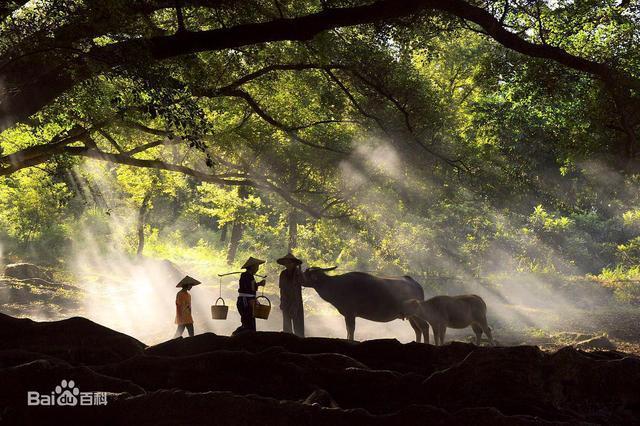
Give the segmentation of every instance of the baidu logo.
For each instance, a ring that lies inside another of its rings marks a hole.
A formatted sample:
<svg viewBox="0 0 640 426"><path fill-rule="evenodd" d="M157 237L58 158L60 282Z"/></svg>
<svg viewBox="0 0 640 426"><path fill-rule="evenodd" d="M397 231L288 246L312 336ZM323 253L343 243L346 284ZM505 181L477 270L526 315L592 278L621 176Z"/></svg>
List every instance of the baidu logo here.
<svg viewBox="0 0 640 426"><path fill-rule="evenodd" d="M107 405L106 392L81 392L73 380L62 380L60 384L55 387L54 391L49 394L45 394L35 391L28 391L27 396L27 405L32 406L76 406Z"/></svg>

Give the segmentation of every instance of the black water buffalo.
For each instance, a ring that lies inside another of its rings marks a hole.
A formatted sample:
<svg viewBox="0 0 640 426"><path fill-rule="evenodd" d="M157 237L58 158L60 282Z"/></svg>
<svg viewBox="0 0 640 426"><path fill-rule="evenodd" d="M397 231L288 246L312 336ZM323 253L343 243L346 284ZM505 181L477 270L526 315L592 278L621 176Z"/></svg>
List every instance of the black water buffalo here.
<svg viewBox="0 0 640 426"><path fill-rule="evenodd" d="M330 303L344 316L349 340L354 340L355 318L360 317L371 321L386 322L406 317L403 312L403 303L412 299L424 300L423 287L409 276L389 278L383 278L360 272L351 272L340 275L330 276L325 273L336 268L325 268L311 267L304 272L305 286L314 288L322 299ZM415 332L417 342L421 342L423 336L428 339L428 324L423 320L417 317L409 317L409 321Z"/></svg>

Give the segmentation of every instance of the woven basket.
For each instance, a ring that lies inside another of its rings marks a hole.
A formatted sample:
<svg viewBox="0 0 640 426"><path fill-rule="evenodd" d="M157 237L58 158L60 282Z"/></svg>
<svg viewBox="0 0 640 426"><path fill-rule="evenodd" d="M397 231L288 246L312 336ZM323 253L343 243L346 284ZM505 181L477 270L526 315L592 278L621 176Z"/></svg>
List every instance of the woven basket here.
<svg viewBox="0 0 640 426"><path fill-rule="evenodd" d="M255 301L254 307L253 309L254 317L260 319L268 319L270 313L271 307L271 303L269 299L265 296L258 296ZM267 302L267 304L263 304L259 303L259 299L265 299Z"/></svg>
<svg viewBox="0 0 640 426"><path fill-rule="evenodd" d="M224 299L220 297L216 300L215 304L211 306L211 311L212 319L214 319L223 320L227 318L229 306L226 306ZM221 300L222 304L218 306L218 304Z"/></svg>

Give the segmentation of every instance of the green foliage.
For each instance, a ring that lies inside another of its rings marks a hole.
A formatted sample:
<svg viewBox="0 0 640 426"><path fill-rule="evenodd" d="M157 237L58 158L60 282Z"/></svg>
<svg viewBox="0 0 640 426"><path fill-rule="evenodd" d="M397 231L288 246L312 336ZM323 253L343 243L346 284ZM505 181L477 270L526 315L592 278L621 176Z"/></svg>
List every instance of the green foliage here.
<svg viewBox="0 0 640 426"><path fill-rule="evenodd" d="M636 233L640 232L640 209L634 209L636 210L631 210L624 212L623 217L623 223L626 228L631 231Z"/></svg>
<svg viewBox="0 0 640 426"><path fill-rule="evenodd" d="M63 250L68 240L69 225L66 206L70 193L64 183L52 181L46 172L39 170L32 170L14 174L6 178L2 178L0 185L0 225L10 242L18 252L30 256L40 257L50 261L57 258L56 250L51 250L52 246Z"/></svg>
<svg viewBox="0 0 640 426"><path fill-rule="evenodd" d="M532 227L539 232L556 233L556 234L568 231L575 225L574 221L567 217L560 217L547 213L542 205L539 205L535 207L534 211L530 217L529 221Z"/></svg>
<svg viewBox="0 0 640 426"><path fill-rule="evenodd" d="M427 14L410 19L330 30L304 42L281 42L151 62L141 51L136 65L110 70L73 87L27 121L0 134L1 155L48 146L80 125L92 139L81 138L36 166L0 178L0 238L6 253L18 257L65 258L70 241L106 252L114 245L134 253L139 240L138 226L146 238L145 255L198 263L209 274L229 268L224 262L234 222L244 225L237 260L251 254L274 260L289 248L290 217L298 217L296 254L311 264L394 274L408 273L440 290L454 282L514 274L534 276L559 287L559 276L597 275L623 301L637 301L635 278L640 262L640 176L621 155L628 139L622 126L618 102L598 80L562 66L511 52L444 15ZM637 10L613 1L561 1L537 3L544 28L539 26L526 2L507 13L504 22L526 39L562 47L572 54L613 64L633 75L638 75ZM48 39L63 24L87 12L105 17L99 28L118 28L72 47L78 49L176 31L174 11L162 9L149 14L143 24L127 12L130 2L77 1L63 7L55 2L35 2L5 24L4 31L16 30L16 38ZM318 1L256 1L251 8L189 8L185 18L191 31L319 11ZM17 48L10 38L1 39L3 53ZM328 2L337 7L358 2ZM88 150L104 154L85 158Z"/></svg>
<svg viewBox="0 0 640 426"><path fill-rule="evenodd" d="M217 223L221 226L231 223L236 219L244 223L249 223L258 228L267 224L268 217L265 213L264 203L257 195L250 194L245 197L239 197L237 189L229 188L222 188L218 186L206 183L202 183L197 188L201 204L192 207L192 211L204 215L211 217L216 219Z"/></svg>
<svg viewBox="0 0 640 426"><path fill-rule="evenodd" d="M640 259L640 237L636 237L626 242L628 243L618 245L617 250L618 260L620 264L619 266L632 268L639 263Z"/></svg>
<svg viewBox="0 0 640 426"><path fill-rule="evenodd" d="M635 266L627 268L620 265L614 268L606 268L596 277L607 287L613 289L616 298L621 301L636 305L640 305L640 266Z"/></svg>

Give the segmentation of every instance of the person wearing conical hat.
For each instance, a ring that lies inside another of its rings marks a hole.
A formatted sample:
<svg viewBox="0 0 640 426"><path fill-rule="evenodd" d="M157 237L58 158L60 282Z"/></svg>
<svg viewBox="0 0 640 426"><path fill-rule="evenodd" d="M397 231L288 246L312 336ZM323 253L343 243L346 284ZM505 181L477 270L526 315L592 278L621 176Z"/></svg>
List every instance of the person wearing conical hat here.
<svg viewBox="0 0 640 426"><path fill-rule="evenodd" d="M177 329L174 338L180 337L186 328L190 337L194 337L194 331L193 320L191 312L191 295L187 292L194 286L199 284L201 282L189 276L186 276L175 286L182 289L176 294L176 313L175 322L177 325Z"/></svg>
<svg viewBox="0 0 640 426"><path fill-rule="evenodd" d="M280 274L279 280L280 294L280 307L283 317L283 331L287 333L293 333L304 338L304 315L302 297L302 285L303 279L302 272L300 268L302 261L289 252L286 256L277 259L277 263L286 267Z"/></svg>
<svg viewBox="0 0 640 426"><path fill-rule="evenodd" d="M265 279L257 283L254 276L256 274L261 264L265 263L265 261L250 256L241 268L246 270L240 276L238 293L237 306L238 311L241 317L241 326L236 329L233 334L243 331L256 331L256 323L253 311L253 307L255 303L257 287L265 285Z"/></svg>

